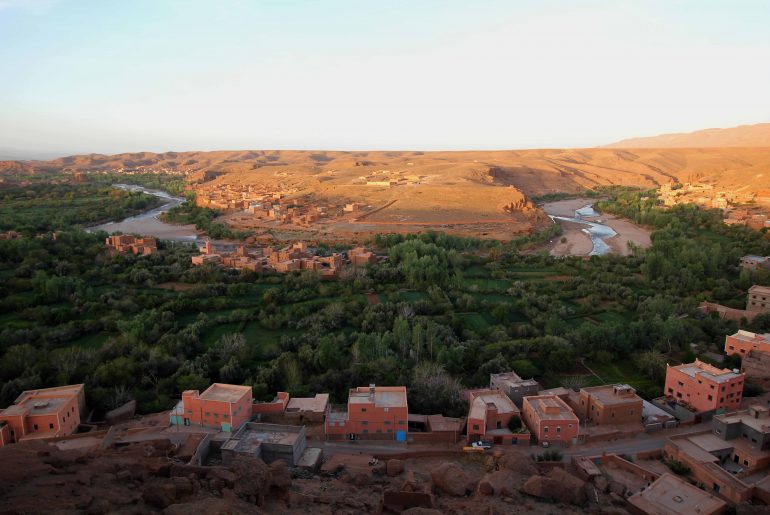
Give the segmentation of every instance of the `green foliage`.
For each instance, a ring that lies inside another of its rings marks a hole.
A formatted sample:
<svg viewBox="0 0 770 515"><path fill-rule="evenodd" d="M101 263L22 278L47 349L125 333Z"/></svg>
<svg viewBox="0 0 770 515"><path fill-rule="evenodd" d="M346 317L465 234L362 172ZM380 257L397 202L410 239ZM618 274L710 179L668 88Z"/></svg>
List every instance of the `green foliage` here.
<svg viewBox="0 0 770 515"><path fill-rule="evenodd" d="M680 461L672 459L666 459L665 463L673 473L683 476L690 473L691 469L685 464Z"/></svg>

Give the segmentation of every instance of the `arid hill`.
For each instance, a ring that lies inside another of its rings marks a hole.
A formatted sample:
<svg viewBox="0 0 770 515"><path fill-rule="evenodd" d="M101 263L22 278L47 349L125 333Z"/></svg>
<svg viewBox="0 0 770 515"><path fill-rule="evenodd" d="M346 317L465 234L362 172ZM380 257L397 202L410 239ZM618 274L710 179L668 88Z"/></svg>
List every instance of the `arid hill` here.
<svg viewBox="0 0 770 515"><path fill-rule="evenodd" d="M198 176L220 174L219 181L243 182L277 180L293 183L302 177L312 178L308 187L319 190L324 185L335 185L382 170L419 177L427 177L430 184L461 188L465 194L476 186L512 186L528 196L557 192L571 192L602 185L616 184L652 187L671 180L688 181L704 180L713 182L717 187L759 189L770 164L770 151L766 148L735 148L669 149L642 149L626 150L610 148L503 151L416 152L378 151L240 151L137 153L110 155L93 154L65 157L50 161L32 161L24 163L38 170L65 170L74 171L132 169L168 169L197 172ZM764 124L770 133L770 124Z"/></svg>
<svg viewBox="0 0 770 515"><path fill-rule="evenodd" d="M687 133L676 133L647 137L631 138L607 145L607 148L712 148L739 147L770 147L770 123L762 123L762 124L746 125L730 128L713 128Z"/></svg>
<svg viewBox="0 0 770 515"><path fill-rule="evenodd" d="M184 172L201 195L214 191L253 191L282 193L286 200L296 199L300 205L343 205L354 202L363 203L365 215L320 229L322 234L363 236L373 232L409 232L432 228L463 234L505 239L551 223L544 213L532 204L531 197L558 192L578 192L604 185L627 185L653 188L667 182L708 182L718 188L746 192L761 190L770 170L770 151L766 148L734 148L671 149L616 149L612 148L499 151L420 152L414 151L242 151L135 153L108 156L96 154L65 157L50 161L30 161L22 164L38 171L60 170L70 172L141 170L162 170ZM248 228L248 220L235 218L227 222L235 227Z"/></svg>

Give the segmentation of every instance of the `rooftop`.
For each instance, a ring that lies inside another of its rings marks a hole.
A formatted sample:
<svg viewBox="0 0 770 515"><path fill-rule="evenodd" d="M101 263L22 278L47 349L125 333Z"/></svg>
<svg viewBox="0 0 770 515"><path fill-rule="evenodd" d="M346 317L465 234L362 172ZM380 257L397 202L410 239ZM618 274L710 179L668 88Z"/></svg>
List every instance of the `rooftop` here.
<svg viewBox="0 0 770 515"><path fill-rule="evenodd" d="M58 412L62 407L74 397L78 396L83 391L83 384L73 385L25 391L17 397L14 404L3 410L0 410L0 415L9 416L15 416L24 415L28 416L45 415Z"/></svg>
<svg viewBox="0 0 770 515"><path fill-rule="evenodd" d="M572 409L560 398L554 395L540 395L536 396L528 396L524 397L524 405L528 404L536 413L539 419L544 420L578 420Z"/></svg>
<svg viewBox="0 0 770 515"><path fill-rule="evenodd" d="M511 372L507 372L496 374L491 374L490 383L497 382L504 383L510 386L535 385L539 383L533 379L523 379L517 374L513 371L509 371Z"/></svg>
<svg viewBox="0 0 770 515"><path fill-rule="evenodd" d="M705 515L719 512L727 507L726 503L720 499L704 491L669 473L665 473L644 490L630 497L627 501L633 506L650 515L689 514L696 514Z"/></svg>
<svg viewBox="0 0 770 515"><path fill-rule="evenodd" d="M748 331L743 330L739 330L734 334L729 337L736 339L743 341L754 343L761 343L770 344L770 333L759 334Z"/></svg>
<svg viewBox="0 0 770 515"><path fill-rule="evenodd" d="M748 289L749 294L750 293L763 294L770 294L770 287L767 286L755 285Z"/></svg>
<svg viewBox="0 0 770 515"><path fill-rule="evenodd" d="M718 415L713 418L726 424L741 423L761 433L770 433L770 416L768 416L767 409L761 406L757 407L752 406L750 409L744 410L729 414Z"/></svg>
<svg viewBox="0 0 770 515"><path fill-rule="evenodd" d="M497 390L483 390L470 393L471 401L470 405L469 418L478 419L486 419L487 408L497 409L498 414L515 413L519 413L519 410L506 394Z"/></svg>
<svg viewBox="0 0 770 515"><path fill-rule="evenodd" d="M616 405L621 404L626 404L630 402L641 403L642 399L637 395L635 389L626 384L615 384L611 385L606 385L582 388L582 391L590 395L598 402L604 406Z"/></svg>
<svg viewBox="0 0 770 515"><path fill-rule="evenodd" d="M316 394L316 396L312 398L291 398L288 403L286 410L288 412L310 412L321 413L325 412L329 401L329 394Z"/></svg>
<svg viewBox="0 0 770 515"><path fill-rule="evenodd" d="M369 387L360 387L350 390L349 395L349 403L353 404L372 403L377 407L407 407L407 396L406 387L402 386L392 387L380 387L373 386Z"/></svg>
<svg viewBox="0 0 770 515"><path fill-rule="evenodd" d="M693 378L697 375L704 377L712 381L719 383L727 382L739 377L743 377L743 374L734 372L728 369L720 369L714 366L696 359L693 363L679 365L670 367L670 368L678 370Z"/></svg>
<svg viewBox="0 0 770 515"><path fill-rule="evenodd" d="M202 400L218 401L234 403L240 400L245 393L251 395L252 388L248 386L224 384L220 383L214 383L199 396Z"/></svg>

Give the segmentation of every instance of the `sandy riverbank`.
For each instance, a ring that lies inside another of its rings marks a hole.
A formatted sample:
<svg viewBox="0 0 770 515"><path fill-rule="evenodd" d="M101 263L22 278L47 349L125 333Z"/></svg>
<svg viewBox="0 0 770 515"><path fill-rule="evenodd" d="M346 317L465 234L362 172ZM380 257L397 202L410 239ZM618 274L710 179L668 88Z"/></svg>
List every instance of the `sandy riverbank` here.
<svg viewBox="0 0 770 515"><path fill-rule="evenodd" d="M607 214L602 214L596 217L584 217L585 220L603 224L613 229L618 234L604 240L610 248L612 253L625 256L630 254L628 243L630 242L639 247L646 248L651 245L650 231L634 224L630 221ZM562 235L554 240L550 247L550 254L554 256L587 256L591 253L593 246L591 239L583 230L587 225L565 221L559 221L562 227ZM593 199L579 198L547 203L542 206L546 213L553 216L574 217L576 210L593 203Z"/></svg>

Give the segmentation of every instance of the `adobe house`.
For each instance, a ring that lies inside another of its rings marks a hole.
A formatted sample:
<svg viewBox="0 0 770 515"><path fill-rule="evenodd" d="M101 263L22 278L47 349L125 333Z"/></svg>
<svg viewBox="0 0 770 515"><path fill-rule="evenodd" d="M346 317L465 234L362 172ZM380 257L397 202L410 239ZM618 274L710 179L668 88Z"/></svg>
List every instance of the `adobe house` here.
<svg viewBox="0 0 770 515"><path fill-rule="evenodd" d="M560 443L568 445L577 442L579 431L579 419L568 405L560 398L554 395L540 395L536 396L528 396L523 399L522 417L529 429L539 442Z"/></svg>
<svg viewBox="0 0 770 515"><path fill-rule="evenodd" d="M533 379L523 379L513 371L496 374L490 374L490 387L504 392L517 406L521 407L524 396L537 395L542 386Z"/></svg>
<svg viewBox="0 0 770 515"><path fill-rule="evenodd" d="M728 505L721 499L692 485L686 481L669 473L665 473L650 485L640 492L638 492L627 499L629 512L640 515L656 515L660 514L673 515L719 515L727 511Z"/></svg>
<svg viewBox="0 0 770 515"><path fill-rule="evenodd" d="M13 443L34 439L54 438L73 434L78 428L85 405L84 384L25 391L16 400L13 405L0 411L0 446Z"/></svg>
<svg viewBox="0 0 770 515"><path fill-rule="evenodd" d="M480 440L491 440L496 445L505 444L509 445L518 443L519 438L529 441L530 437L529 432L513 433L509 427L510 420L521 415L520 410L504 392L494 389L474 390L469 392L469 411L467 425L467 437L469 442L474 442Z"/></svg>
<svg viewBox="0 0 770 515"><path fill-rule="evenodd" d="M384 439L402 441L406 441L408 430L408 408L406 387L402 386L384 387L378 387L373 384L368 387L359 387L349 390L347 412L339 412L331 411L327 414L325 424L325 431L327 439L343 438L354 439Z"/></svg>
<svg viewBox="0 0 770 515"><path fill-rule="evenodd" d="M738 355L743 357L749 354L752 350L763 353L770 353L770 333L759 334L743 330L738 330L735 334L726 336L725 341L725 346L724 350L727 355Z"/></svg>
<svg viewBox="0 0 770 515"><path fill-rule="evenodd" d="M182 393L182 400L172 412L171 417L172 425L196 426L207 427L227 432L236 430L251 418L253 399L251 386L234 385L214 383L202 393L197 390L188 390Z"/></svg>
<svg viewBox="0 0 770 515"><path fill-rule="evenodd" d="M643 408L643 400L638 396L633 388L625 384L616 384L582 388L574 400L570 399L569 403L580 419L594 425L608 425L641 424Z"/></svg>

